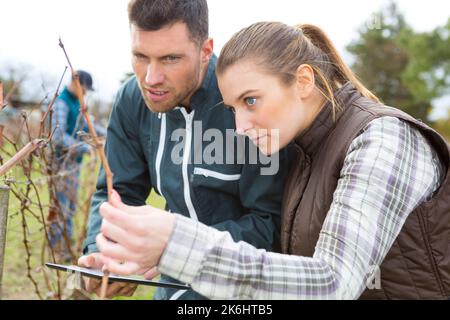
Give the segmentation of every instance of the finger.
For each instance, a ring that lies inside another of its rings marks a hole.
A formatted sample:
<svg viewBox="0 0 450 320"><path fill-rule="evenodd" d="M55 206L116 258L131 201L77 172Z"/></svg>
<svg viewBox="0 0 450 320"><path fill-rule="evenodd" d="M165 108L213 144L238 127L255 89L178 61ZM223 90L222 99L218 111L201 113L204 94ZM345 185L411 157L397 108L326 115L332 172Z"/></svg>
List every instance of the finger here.
<svg viewBox="0 0 450 320"><path fill-rule="evenodd" d="M110 299L119 296L121 296L121 292L122 290L126 285L127 284L115 282L108 285L107 291L106 293L106 297Z"/></svg>
<svg viewBox="0 0 450 320"><path fill-rule="evenodd" d="M137 287L136 285L128 284L128 285L123 287L118 293L118 296L129 297L131 297L134 293L136 291Z"/></svg>
<svg viewBox="0 0 450 320"><path fill-rule="evenodd" d="M124 203L121 198L118 192L114 190L113 190L111 195L111 199L109 202L111 205L117 209L127 212L129 214L140 214L140 210L141 206L130 206Z"/></svg>
<svg viewBox="0 0 450 320"><path fill-rule="evenodd" d="M140 225L138 221L136 221L137 217L126 212L122 210L116 208L107 202L104 202L100 207L100 213L103 218L107 220L111 223L127 231L132 231L136 229L136 225Z"/></svg>
<svg viewBox="0 0 450 320"><path fill-rule="evenodd" d="M117 191L113 189L112 192L110 203L113 206L118 209L126 211L128 208L128 206L123 203L121 197Z"/></svg>
<svg viewBox="0 0 450 320"><path fill-rule="evenodd" d="M130 239L133 239L130 237L130 233L123 229L115 225L108 221L109 220L104 219L102 223L101 229L101 233L102 233L104 237L114 242L119 243L127 247L132 247L132 243Z"/></svg>
<svg viewBox="0 0 450 320"><path fill-rule="evenodd" d="M96 238L97 247L98 247L102 254L101 259L104 265L105 257L106 257L120 261L136 261L137 259L136 255L131 251L120 244L109 241L104 235L100 233Z"/></svg>
<svg viewBox="0 0 450 320"><path fill-rule="evenodd" d="M115 296L115 292L118 292L120 289L122 284L117 282L108 282L107 291L105 294L105 298L111 299L112 298ZM101 297L102 291L101 280L100 283L99 287L95 289L95 294L99 297Z"/></svg>
<svg viewBox="0 0 450 320"><path fill-rule="evenodd" d="M139 265L133 262L129 262L121 263L116 260L108 258L109 257L104 257L105 266L111 273L124 276L128 276L136 274L139 274L140 269Z"/></svg>
<svg viewBox="0 0 450 320"><path fill-rule="evenodd" d="M161 274L158 272L157 267L155 267L151 269L144 274L144 278L148 280L152 280Z"/></svg>
<svg viewBox="0 0 450 320"><path fill-rule="evenodd" d="M102 269L100 268L104 265L103 264L100 259L100 253L94 253L89 255L80 257L78 261L78 266L87 268L98 269Z"/></svg>
<svg viewBox="0 0 450 320"><path fill-rule="evenodd" d="M102 298L102 289L100 285L99 287L95 289L95 294L100 298Z"/></svg>
<svg viewBox="0 0 450 320"><path fill-rule="evenodd" d="M91 278L87 278L83 277L83 278L85 282L85 288L89 293L93 293L94 292L100 287L101 281Z"/></svg>
<svg viewBox="0 0 450 320"><path fill-rule="evenodd" d="M87 268L91 268L95 261L95 258L90 255L88 256L83 256L78 259L78 266Z"/></svg>
<svg viewBox="0 0 450 320"><path fill-rule="evenodd" d="M132 297L135 293L137 288L128 288L128 290L121 293L122 296L127 297Z"/></svg>

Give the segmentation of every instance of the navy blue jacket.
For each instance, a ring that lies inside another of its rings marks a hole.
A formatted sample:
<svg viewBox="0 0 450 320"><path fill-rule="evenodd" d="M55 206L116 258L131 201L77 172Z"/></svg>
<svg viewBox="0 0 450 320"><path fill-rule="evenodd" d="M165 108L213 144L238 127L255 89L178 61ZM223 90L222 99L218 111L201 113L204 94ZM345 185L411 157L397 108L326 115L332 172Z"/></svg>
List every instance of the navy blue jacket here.
<svg viewBox="0 0 450 320"><path fill-rule="evenodd" d="M250 164L250 142L245 138L245 144L233 143L233 148L222 147L221 139L228 141L235 129L234 115L223 106L222 96L219 91L215 74L216 57L211 60L203 85L192 97L190 114L185 108L177 108L165 114L152 113L145 105L135 77L131 78L119 92L113 109L108 129L106 147L107 158L114 174L114 187L123 198L125 204L139 206L144 205L152 188L165 198L167 205L167 210L190 217L221 230L229 231L235 241L245 241L259 248L273 251L274 244L278 238L282 194L285 176L287 171L286 152L282 151L271 159L279 158L279 169L276 175L261 175L261 169L270 165ZM96 192L93 198L87 238L85 242L85 254L97 251L95 240L101 225L101 218L98 212L99 206L108 198L104 171L101 169ZM185 293L170 289L157 289L155 299L201 299L199 295L191 291ZM209 154L216 158L216 163L211 163L211 159L198 156L202 154ZM203 135L207 129L214 129ZM163 280L173 281L163 276ZM246 151L242 152L244 145Z"/></svg>

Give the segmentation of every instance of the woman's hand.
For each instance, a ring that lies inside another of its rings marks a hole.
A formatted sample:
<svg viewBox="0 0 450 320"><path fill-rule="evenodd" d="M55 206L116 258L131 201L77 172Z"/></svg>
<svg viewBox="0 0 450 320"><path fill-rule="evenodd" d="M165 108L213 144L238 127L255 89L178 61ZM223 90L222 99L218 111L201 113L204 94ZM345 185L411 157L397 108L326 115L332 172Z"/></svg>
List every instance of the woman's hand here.
<svg viewBox="0 0 450 320"><path fill-rule="evenodd" d="M148 279L157 276L156 268L163 253L174 227L176 216L150 206L134 207L123 204L118 193L114 191L112 197L111 203L104 202L100 208L100 213L103 218L101 232L97 237L97 245L101 253L101 258L105 268L112 273L125 276L135 274L144 275Z"/></svg>

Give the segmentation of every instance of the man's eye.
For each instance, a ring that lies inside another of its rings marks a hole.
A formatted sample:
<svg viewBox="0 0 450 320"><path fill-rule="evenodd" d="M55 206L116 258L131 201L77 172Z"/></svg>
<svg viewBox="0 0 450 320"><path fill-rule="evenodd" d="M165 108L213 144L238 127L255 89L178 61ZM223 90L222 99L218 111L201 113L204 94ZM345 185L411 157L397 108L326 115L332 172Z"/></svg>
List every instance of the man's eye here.
<svg viewBox="0 0 450 320"><path fill-rule="evenodd" d="M138 60L143 60L147 58L143 55L139 54L135 54L134 57Z"/></svg>
<svg viewBox="0 0 450 320"><path fill-rule="evenodd" d="M252 106L256 105L257 101L257 99L252 97L248 97L250 98L245 98L244 100L246 105L248 106Z"/></svg>
<svg viewBox="0 0 450 320"><path fill-rule="evenodd" d="M172 62L179 60L179 57L173 56L168 56L164 58L165 61Z"/></svg>

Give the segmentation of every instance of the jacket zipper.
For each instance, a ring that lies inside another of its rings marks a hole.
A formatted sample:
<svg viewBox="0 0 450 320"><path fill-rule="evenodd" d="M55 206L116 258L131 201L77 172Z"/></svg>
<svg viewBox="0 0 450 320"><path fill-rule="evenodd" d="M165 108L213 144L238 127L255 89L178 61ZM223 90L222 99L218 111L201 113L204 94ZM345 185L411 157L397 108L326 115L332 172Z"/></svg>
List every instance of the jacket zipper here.
<svg viewBox="0 0 450 320"><path fill-rule="evenodd" d="M164 197L162 193L161 184L161 165L162 159L164 152L166 140L166 114L160 114L159 117L161 120L161 124L160 139L157 153L156 162L156 168L157 188L158 190L160 195Z"/></svg>
<svg viewBox="0 0 450 320"><path fill-rule="evenodd" d="M190 216L193 220L198 221L198 217L192 202L190 191L190 187L188 171L188 166L190 158L191 152L192 143L193 123L193 119L196 111L192 111L189 115L186 110L187 109L182 108L181 111L186 121L186 137L184 150L182 168L183 177L184 193L185 202L189 212Z"/></svg>

